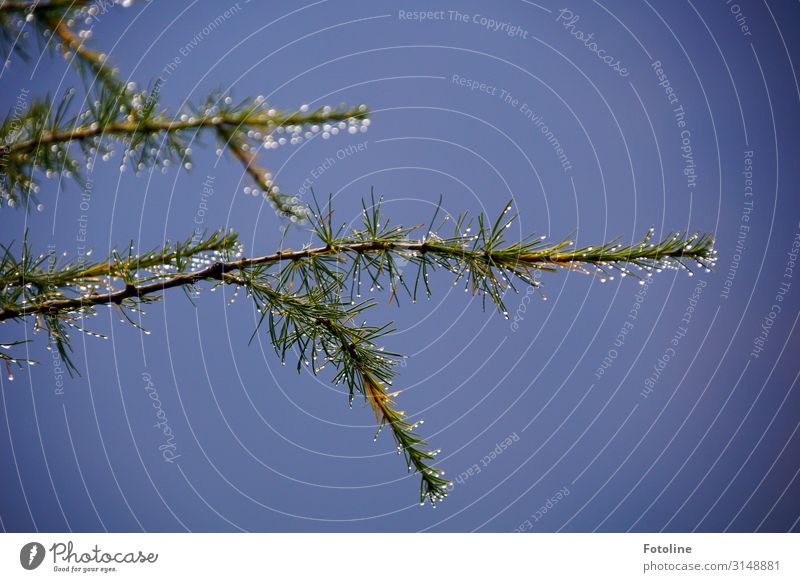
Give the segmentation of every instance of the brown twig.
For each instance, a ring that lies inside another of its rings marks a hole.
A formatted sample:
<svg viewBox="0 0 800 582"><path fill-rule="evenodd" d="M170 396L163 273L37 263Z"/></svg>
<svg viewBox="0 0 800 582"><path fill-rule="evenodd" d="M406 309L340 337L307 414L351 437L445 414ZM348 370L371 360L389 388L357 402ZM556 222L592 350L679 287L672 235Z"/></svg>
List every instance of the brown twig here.
<svg viewBox="0 0 800 582"><path fill-rule="evenodd" d="M282 251L255 258L246 258L225 262L217 262L201 270L177 274L163 280L137 286L131 285L114 292L88 295L73 298L53 299L21 306L11 306L0 310L0 321L36 314L48 314L106 304L120 304L126 299L148 295L176 287L191 285L203 280L223 280L223 274L255 266L276 263L283 261L297 261L314 257L350 254L364 254L380 252L407 252L434 253L446 258L478 258L494 265L516 267L524 266L535 269L553 267L569 268L578 263L590 264L608 260L599 252L595 255L581 251L548 253L544 251L535 254L519 255L511 259L502 255L503 249L488 253L456 248L435 242L370 240L372 241L347 243L341 245ZM655 248L645 248L623 260L649 259L654 260L692 258L693 253L682 249L664 253ZM92 269L92 276L113 276L115 266L113 262L107 264L105 270L98 267Z"/></svg>

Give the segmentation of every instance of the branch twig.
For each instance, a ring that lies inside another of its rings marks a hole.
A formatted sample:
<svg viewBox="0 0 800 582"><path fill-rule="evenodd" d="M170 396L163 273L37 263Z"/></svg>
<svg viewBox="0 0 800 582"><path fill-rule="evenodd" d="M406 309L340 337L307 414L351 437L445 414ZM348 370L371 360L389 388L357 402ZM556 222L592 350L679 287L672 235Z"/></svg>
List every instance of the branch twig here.
<svg viewBox="0 0 800 582"><path fill-rule="evenodd" d="M561 244L532 253L508 253L508 248L488 251L465 249L437 242L404 240L400 241L370 240L298 250L279 251L271 254L254 258L245 258L224 262L217 262L201 270L177 274L162 280L139 286L129 285L122 289L111 293L95 294L65 299L54 299L17 307L6 307L0 310L0 321L37 314L47 314L67 310L73 310L110 303L119 304L129 298L135 298L177 287L192 285L204 280L222 280L224 274L251 267L321 257L383 253L415 253L436 255L445 258L474 261L517 268L543 269L557 267L571 268L580 264L599 265L613 261L617 262L658 261L702 258L707 257L710 246L703 241L688 250L686 244L677 244L665 251L661 245L646 246L638 250L618 251L608 251L602 246L592 250L580 249L564 252ZM113 262L101 267L95 267L84 276L111 276L116 268Z"/></svg>

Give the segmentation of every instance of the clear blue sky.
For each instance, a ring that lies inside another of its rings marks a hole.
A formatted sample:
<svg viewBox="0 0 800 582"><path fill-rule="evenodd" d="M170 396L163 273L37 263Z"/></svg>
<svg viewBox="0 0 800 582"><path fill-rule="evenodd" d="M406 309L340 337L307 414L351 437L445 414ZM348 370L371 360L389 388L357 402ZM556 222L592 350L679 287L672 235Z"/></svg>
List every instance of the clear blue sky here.
<svg viewBox="0 0 800 582"><path fill-rule="evenodd" d="M798 84L792 65L800 60L797 4L719 3L663 2L486 3L240 2L150 2L102 15L92 38L124 76L144 86L161 75L163 103L173 111L219 87L241 98L262 94L278 108L367 103L374 112L369 132L279 148L263 157L285 192L333 193L339 220L357 220L361 197L376 189L393 221L416 224L427 219L441 194L447 210L497 213L510 198L521 218L508 237L534 232L559 238L575 230L579 244L685 229L715 232L720 260L713 274L663 273L645 288L628 279L606 282L574 273L542 276L548 300L508 296L509 313L520 318L517 328L438 274L431 301L388 306L382 294L371 320L396 322L386 347L410 356L397 379L403 406L437 448L447 476L458 480L449 499L434 510L417 507L418 477L406 475L386 432L373 444L372 412L360 401L350 410L341 387L279 365L265 335L248 346L255 315L246 300L228 306L226 292L205 293L192 304L178 291L146 310L147 335L120 323L110 310L90 322L108 341L76 335L74 356L83 376L61 380L43 336L32 336L29 353L44 364L0 382L0 517L5 530L506 531L797 530L800 511L797 361L800 284L785 276L798 226ZM265 203L242 192L247 180L233 159L216 160L211 139L194 145L194 168L136 176L118 171L119 159L96 165L89 197L73 184L43 187L41 212L0 211L4 244L29 230L33 244L75 254L85 245L101 255L131 240L144 247L191 235L194 226L237 228L250 255L275 249L282 225ZM0 106L11 107L20 91L57 94L78 83L62 59L16 60L2 73ZM174 435L174 460L165 461L152 391ZM31 326L12 324L0 328L3 341L31 335ZM750 355L767 317L769 330L763 353ZM782 281L793 283L782 302L775 301ZM753 196L746 195L744 170L752 171ZM292 244L302 244L308 234L295 229Z"/></svg>

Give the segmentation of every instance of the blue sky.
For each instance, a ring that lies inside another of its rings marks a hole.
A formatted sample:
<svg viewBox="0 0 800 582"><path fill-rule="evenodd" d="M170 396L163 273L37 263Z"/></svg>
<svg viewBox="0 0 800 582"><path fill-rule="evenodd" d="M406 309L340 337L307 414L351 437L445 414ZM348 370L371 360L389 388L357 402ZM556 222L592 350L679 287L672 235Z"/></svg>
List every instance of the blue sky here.
<svg viewBox="0 0 800 582"><path fill-rule="evenodd" d="M606 282L572 272L542 275L547 301L524 294L506 298L515 326L437 274L431 300L390 306L379 293L371 322L395 321L387 348L409 355L399 370L402 404L441 454L439 464L456 483L451 496L434 511L417 505L418 478L406 474L387 433L374 443L371 410L358 400L350 411L342 388L279 364L265 335L247 345L255 320L252 306L221 291L203 294L193 305L178 291L147 310L147 336L104 312L90 323L110 340L75 336L75 357L83 376L61 379L43 338L21 323L2 326L0 338L33 337L29 353L44 364L2 381L0 516L6 531L174 531L515 531L785 531L798 528L798 465L797 322L800 291L792 281L792 245L799 233L797 148L798 114L796 6L681 2L575 2L570 6L525 2L396 5L389 2L238 2L147 3L102 14L92 36L125 78L144 86L161 76L162 103L174 111L218 88L240 98L262 94L277 108L366 103L373 113L369 132L281 147L262 156L285 192L332 194L339 221L358 221L361 199L373 189L385 197L385 212L398 224L417 224L429 218L440 196L447 211L497 214L510 199L519 217L508 238L534 233L560 238L574 231L579 244L638 239L647 229L713 232L720 257L715 273L661 273L645 288L625 279ZM42 212L0 211L4 243L28 230L35 245L73 254L92 248L101 255L132 240L142 248L190 235L196 226L239 230L248 254L267 253L278 245L283 223L261 199L247 196L241 167L229 157L217 158L210 136L193 145L194 167L133 176L114 159L94 167L92 191L49 181L41 193ZM63 60L45 57L27 64L15 59L2 75L2 106L11 107L20 92L59 94L78 82ZM164 459L162 418L168 419L176 458ZM289 243L303 245L309 233L294 228Z"/></svg>

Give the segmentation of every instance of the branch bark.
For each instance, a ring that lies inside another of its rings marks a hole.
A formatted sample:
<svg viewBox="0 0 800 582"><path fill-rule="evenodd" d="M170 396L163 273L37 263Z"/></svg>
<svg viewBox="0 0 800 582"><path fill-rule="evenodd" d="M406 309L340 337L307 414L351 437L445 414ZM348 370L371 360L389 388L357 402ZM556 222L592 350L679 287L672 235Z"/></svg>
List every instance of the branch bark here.
<svg viewBox="0 0 800 582"><path fill-rule="evenodd" d="M621 258L600 251L592 253L579 250L567 252L549 252L545 250L535 253L520 254L510 259L503 249L489 251L455 248L446 244L427 241L396 241L370 240L366 241L295 250L279 251L273 254L252 258L246 258L225 262L217 262L201 270L177 274L163 280L141 285L128 285L123 289L108 293L97 293L74 298L54 299L22 306L6 307L0 311L0 321L38 314L44 315L112 303L120 304L126 299L145 296L172 288L196 284L204 280L223 281L224 274L255 266L326 256L391 252L408 252L431 253L446 258L468 258L479 259L498 266L509 265L526 266L533 269L551 267L569 267L579 264L595 264L612 261L617 262L627 262L639 260L691 259L700 253L682 249L664 252L657 247L646 247ZM114 273L114 263L108 263L106 273ZM104 270L95 268L95 272Z"/></svg>

